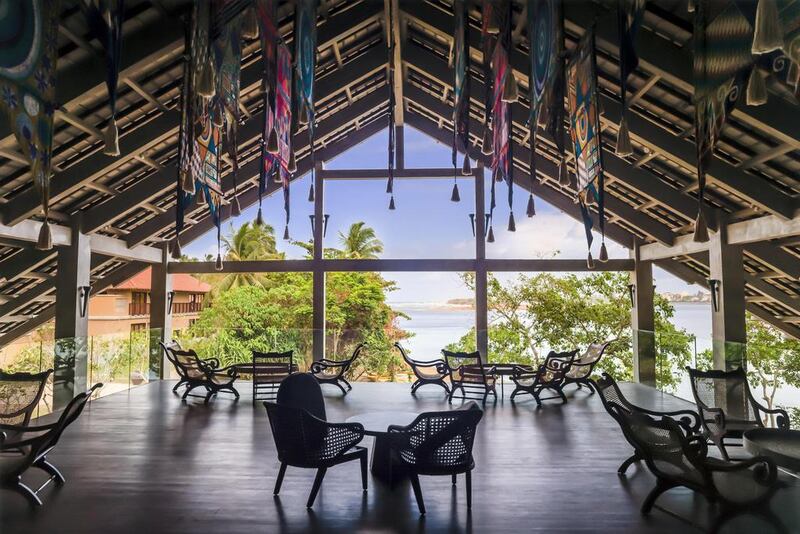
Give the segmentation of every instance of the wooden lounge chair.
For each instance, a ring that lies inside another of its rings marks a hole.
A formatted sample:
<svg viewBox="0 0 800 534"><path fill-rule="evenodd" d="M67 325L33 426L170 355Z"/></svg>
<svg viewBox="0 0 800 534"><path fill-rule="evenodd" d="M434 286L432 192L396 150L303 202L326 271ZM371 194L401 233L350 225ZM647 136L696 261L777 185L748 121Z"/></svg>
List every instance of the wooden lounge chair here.
<svg viewBox="0 0 800 534"><path fill-rule="evenodd" d="M64 484L65 479L61 472L47 460L47 456L55 447L65 429L78 418L93 393L103 385L98 383L89 390L74 397L66 407L55 423L38 426L26 426L0 424L0 484L3 488L15 490L23 494L35 506L43 503L37 494L54 481L59 485ZM49 476L48 480L34 491L22 481L22 477L30 467L36 467L45 471Z"/></svg>
<svg viewBox="0 0 800 534"><path fill-rule="evenodd" d="M527 393L533 396L538 406L542 406L540 401L560 398L565 405L567 399L563 392L566 376L578 351L577 350L558 353L551 351L546 358L544 363L535 371L523 366L516 366L511 376L511 380L516 385L511 397L512 403L517 395ZM541 397L541 392L546 389L554 392L556 396Z"/></svg>
<svg viewBox="0 0 800 534"><path fill-rule="evenodd" d="M470 353L442 350L446 362L451 384L451 388L448 400L451 404L455 393L459 388L462 393L462 399L480 400L484 405L489 394L494 395L495 402L497 400L496 387L496 371L494 366L485 367L478 351Z"/></svg>
<svg viewBox="0 0 800 534"><path fill-rule="evenodd" d="M594 387L591 378L592 373L595 367L605 352L610 342L604 343L593 343L588 346L586 352L580 357L575 359L566 375L564 385L576 384L580 390L584 385L589 389L590 393L594 393Z"/></svg>
<svg viewBox="0 0 800 534"><path fill-rule="evenodd" d="M196 387L203 387L207 391L204 402L208 403L212 397L223 391L233 393L237 401L240 395L233 385L238 376L236 367L232 366L221 368L219 362L216 358L200 359L194 350L171 350L175 360L175 364L180 376L185 378L187 388L182 397L184 401Z"/></svg>
<svg viewBox="0 0 800 534"><path fill-rule="evenodd" d="M700 413L705 437L717 446L724 459L730 460L726 449L725 440L730 438L741 439L744 432L751 429L764 427L767 416L774 415L777 427L789 430L789 417L784 409L769 409L756 401L750 390L745 371L740 368L729 372L718 370L701 371L687 367L689 373L692 392Z"/></svg>
<svg viewBox="0 0 800 534"><path fill-rule="evenodd" d="M296 367L293 362L293 351L279 352L263 352L253 351L252 377L253 397L253 402L260 400L273 400L282 381L292 373L296 371Z"/></svg>
<svg viewBox="0 0 800 534"><path fill-rule="evenodd" d="M0 370L0 424L27 426L44 393L48 379L53 373L53 369L38 373L8 373Z"/></svg>
<svg viewBox="0 0 800 534"><path fill-rule="evenodd" d="M466 405L456 410L422 413L413 422L406 426L393 425L388 427L389 434L392 445L392 458L410 478L420 514L426 513L418 475L450 475L455 485L458 474L465 474L467 508L471 509L472 499L471 472L475 465L472 454L475 432L483 413L473 400Z"/></svg>
<svg viewBox="0 0 800 534"><path fill-rule="evenodd" d="M345 376L364 347L365 343L361 343L355 349L351 357L347 359L339 361L322 358L311 363L310 371L320 384L330 384L335 385L340 388L345 396L352 388L351 384L346 380ZM346 390L342 383L348 388Z"/></svg>
<svg viewBox="0 0 800 534"><path fill-rule="evenodd" d="M417 380L411 385L411 394L414 395L419 388L424 385L429 384L437 385L444 388L446 395L450 395L450 389L445 381L450 372L444 359L440 359L429 361L421 361L410 358L399 343L395 343L395 347L397 348L405 362L410 366Z"/></svg>
<svg viewBox="0 0 800 534"><path fill-rule="evenodd" d="M700 429L700 416L692 410L682 410L666 412L650 410L634 405L624 396L615 380L608 373L603 373L601 379L593 384L594 390L598 392L602 403L607 412L616 420L617 418L610 408L612 403L617 405L619 409L632 413L636 412L655 417L670 417L683 427L687 434L698 434ZM636 448L636 444L625 435L629 443L634 449L634 453L621 464L618 469L618 475L623 476L631 464L643 460Z"/></svg>
<svg viewBox="0 0 800 534"><path fill-rule="evenodd" d="M284 379L278 390L277 402L264 402L281 465L274 490L274 496L279 494L287 466L318 469L306 507L312 508L326 472L330 467L354 460L360 461L363 492L367 490L367 449L356 445L364 438L364 427L358 423L327 423L324 401L319 383L310 373L296 373Z"/></svg>

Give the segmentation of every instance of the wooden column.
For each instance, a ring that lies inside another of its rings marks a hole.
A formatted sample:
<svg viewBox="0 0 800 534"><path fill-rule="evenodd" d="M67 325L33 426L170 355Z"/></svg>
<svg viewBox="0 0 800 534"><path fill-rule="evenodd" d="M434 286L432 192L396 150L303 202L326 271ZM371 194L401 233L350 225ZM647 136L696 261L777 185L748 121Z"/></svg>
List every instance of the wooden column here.
<svg viewBox="0 0 800 534"><path fill-rule="evenodd" d="M326 293L325 289L326 277L323 262L324 193L324 180L321 172L323 164L317 163L315 167L314 180L315 195L314 204L314 219L313 238L314 244L312 266L313 279L312 344L313 359L318 360L324 358L326 349L325 342Z"/></svg>
<svg viewBox="0 0 800 534"><path fill-rule="evenodd" d="M485 190L484 167L480 162L474 170L475 188L475 256L476 260L475 277L475 310L476 346L482 357L488 361L488 316L487 281L488 277L486 265L485 240Z"/></svg>
<svg viewBox="0 0 800 534"><path fill-rule="evenodd" d="M163 350L158 342L169 343L172 338L170 295L172 291L172 276L168 271L169 254L166 242L162 247L162 262L151 267L150 316L150 329L149 362L148 368L149 380L156 380L165 377L165 371L170 366L165 366Z"/></svg>
<svg viewBox="0 0 800 534"><path fill-rule="evenodd" d="M634 381L656 387L656 357L654 313L654 290L652 272L652 261L641 261L639 245L635 244L632 253L635 263L631 278L633 301L631 322L632 326L633 364Z"/></svg>
<svg viewBox="0 0 800 534"><path fill-rule="evenodd" d="M88 352L88 304L89 292L85 290L90 286L91 238L79 231L77 223L72 232L70 245L58 248L56 286L55 323L53 410L64 408L75 395L87 390Z"/></svg>
<svg viewBox="0 0 800 534"><path fill-rule="evenodd" d="M716 312L713 307L714 294L712 297L712 340L714 363L716 369L731 370L745 365L745 354L746 332L743 253L741 245L732 245L728 243L726 226L722 224L718 233L712 236L709 248L710 279L718 281L716 293Z"/></svg>

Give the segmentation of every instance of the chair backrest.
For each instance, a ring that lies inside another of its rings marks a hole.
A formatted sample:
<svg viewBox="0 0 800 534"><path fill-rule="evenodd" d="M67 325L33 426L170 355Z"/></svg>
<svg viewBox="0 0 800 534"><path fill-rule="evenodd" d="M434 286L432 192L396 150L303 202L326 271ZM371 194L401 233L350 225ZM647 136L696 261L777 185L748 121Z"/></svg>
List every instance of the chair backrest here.
<svg viewBox="0 0 800 534"><path fill-rule="evenodd" d="M264 352L252 351L252 365L253 381L257 383L264 381L273 381L277 378L288 377L291 373L293 369L293 350L283 352Z"/></svg>
<svg viewBox="0 0 800 534"><path fill-rule="evenodd" d="M205 379L206 374L201 365L200 359L194 350L190 349L186 350L174 350L170 350L174 358L173 363L179 375L184 378L191 380Z"/></svg>
<svg viewBox="0 0 800 534"><path fill-rule="evenodd" d="M0 424L23 426L28 425L34 411L38 405L44 392L47 382L54 370L51 369L40 373L7 373L0 370Z"/></svg>
<svg viewBox="0 0 800 534"><path fill-rule="evenodd" d="M576 350L559 353L552 351L548 354L537 376L539 383L556 384L563 382L571 368L575 357L578 351Z"/></svg>
<svg viewBox="0 0 800 534"><path fill-rule="evenodd" d="M307 411L312 415L324 421L326 417L325 404L320 385L314 377L308 373L295 373L284 379L278 389L276 402L280 405Z"/></svg>
<svg viewBox="0 0 800 534"><path fill-rule="evenodd" d="M723 410L726 417L745 421L762 423L754 406L745 371L741 368L731 371L713 370L703 371L687 367L690 379L693 395L704 420L713 419L713 415L708 413L708 408L717 408Z"/></svg>
<svg viewBox="0 0 800 534"><path fill-rule="evenodd" d="M35 457L53 448L58 442L65 429L75 421L81 414L86 404L90 399L96 390L103 387L103 383L97 383L88 390L79 394L72 399L65 408L54 426L33 443L31 445L31 457Z"/></svg>
<svg viewBox="0 0 800 534"><path fill-rule="evenodd" d="M580 357L575 359L567 375L570 378L587 378L591 373L594 367L603 355L610 342L603 343L593 343L589 345L584 353Z"/></svg>
<svg viewBox="0 0 800 534"><path fill-rule="evenodd" d="M629 413L631 410L631 404L624 396L615 380L608 373L602 373L602 377L595 382L596 389L603 405L607 412L613 416L610 407L612 402L623 408Z"/></svg>
<svg viewBox="0 0 800 534"><path fill-rule="evenodd" d="M472 451L476 429L483 415L482 411L475 402L471 401L462 408L454 410L422 413L409 425L401 429L395 428L389 429L392 434L400 434L402 439L398 440L397 451L403 461L422 470L466 466L472 463Z"/></svg>
<svg viewBox="0 0 800 534"><path fill-rule="evenodd" d="M446 350L441 350L446 362L450 373L451 380L458 381L486 381L486 376L481 355L479 351L469 353L465 352L454 352Z"/></svg>
<svg viewBox="0 0 800 534"><path fill-rule="evenodd" d="M175 357L172 351L179 350L183 350L179 343L174 340L166 344L159 340L160 347L161 346L168 361L172 364L176 371L180 374L180 370Z"/></svg>

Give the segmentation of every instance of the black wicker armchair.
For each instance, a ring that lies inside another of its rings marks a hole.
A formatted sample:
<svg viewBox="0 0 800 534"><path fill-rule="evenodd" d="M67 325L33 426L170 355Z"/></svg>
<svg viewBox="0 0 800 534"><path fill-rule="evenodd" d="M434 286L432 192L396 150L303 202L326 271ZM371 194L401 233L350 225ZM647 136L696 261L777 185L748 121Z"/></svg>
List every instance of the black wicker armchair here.
<svg viewBox="0 0 800 534"><path fill-rule="evenodd" d="M497 379L495 366L485 366L480 353L476 351L471 353L442 350L449 374L451 385L448 401L451 404L455 393L459 388L462 393L462 400L480 400L484 405L489 394L493 394L495 401L497 400L496 385Z"/></svg>
<svg viewBox="0 0 800 534"><path fill-rule="evenodd" d="M54 481L61 486L65 481L64 476L54 465L47 460L47 456L55 447L65 429L78 418L93 393L103 385L98 383L89 390L74 397L66 407L55 423L37 426L24 426L0 424L0 484L3 488L19 491L33 504L41 506L42 502L38 495L40 491ZM22 476L30 467L36 467L46 472L49 476L48 480L35 491L22 482Z"/></svg>
<svg viewBox="0 0 800 534"><path fill-rule="evenodd" d="M515 386L510 398L512 402L517 395L527 393L533 396L538 406L541 406L541 401L559 398L565 404L567 400L562 388L566 385L566 376L578 351L574 351L558 353L551 351L545 359L544 363L536 370L532 370L528 367L515 366L511 378ZM541 397L541 393L545 390L551 390L556 395L548 397Z"/></svg>
<svg viewBox="0 0 800 534"><path fill-rule="evenodd" d="M335 385L340 388L345 396L352 388L351 384L346 380L345 375L349 370L361 352L365 345L361 342L355 349L350 358L338 361L323 358L315 361L311 364L310 371L320 384L330 384ZM342 383L348 388L346 390Z"/></svg>
<svg viewBox="0 0 800 534"><path fill-rule="evenodd" d="M0 424L27 426L44 393L48 380L53 373L52 369L39 373L7 373L0 370Z"/></svg>
<svg viewBox="0 0 800 534"><path fill-rule="evenodd" d="M449 374L449 370L447 364L444 359L439 359L428 361L415 360L409 357L405 351L399 343L394 344L400 353L403 359L411 368L417 380L411 385L411 393L413 396L421 386L428 384L438 385L445 390L446 395L450 395L450 389L445 380Z"/></svg>
<svg viewBox="0 0 800 534"><path fill-rule="evenodd" d="M603 343L593 343L588 346L586 352L578 358L574 359L570 368L566 375L564 385L565 387L570 384L576 384L580 390L584 385L589 389L590 393L594 394L594 388L591 378L593 370L604 354L610 342Z"/></svg>
<svg viewBox="0 0 800 534"><path fill-rule="evenodd" d="M775 416L775 422L778 428L789 429L789 418L787 412L781 409L770 409L757 402L750 391L745 371L740 368L729 372L718 370L701 371L687 367L694 398L699 410L705 437L717 446L723 458L729 460L725 440L730 438L741 439L744 432L751 429L764 427L767 416Z"/></svg>
<svg viewBox="0 0 800 534"><path fill-rule="evenodd" d="M610 413L619 423L629 441L633 443L649 469L656 478L656 485L643 502L641 512L648 515L659 496L669 489L680 486L686 487L704 495L709 501L719 503L721 511L709 531L716 532L725 521L736 515L747 512L758 513L771 522L778 523L766 507L760 506L768 501L778 487L776 467L770 458L764 457L752 457L742 461L724 461L709 457L705 438L698 435L686 435L684 428L668 416L657 420L641 412L630 412L612 401L609 405Z"/></svg>
<svg viewBox="0 0 800 534"><path fill-rule="evenodd" d="M235 366L220 368L219 362L216 358L200 359L194 350L171 350L176 368L180 376L185 379L187 387L182 397L184 401L190 395L192 390L198 387L203 387L207 392L203 401L207 404L211 398L220 392L225 391L233 394L238 401L240 395L233 384L239 376Z"/></svg>
<svg viewBox="0 0 800 534"><path fill-rule="evenodd" d="M326 421L324 401L319 383L309 373L296 373L284 379L279 388L276 403L264 402L281 465L274 490L274 496L279 494L287 466L318 469L306 507L312 507L328 468L353 460L360 461L363 492L367 490L367 449L356 445L364 438L364 427L358 423L330 423Z"/></svg>
<svg viewBox="0 0 800 534"><path fill-rule="evenodd" d="M598 392L603 406L612 417L619 422L618 417L611 411L611 405L613 404L627 413L640 413L655 417L668 417L673 419L681 426L687 434L698 434L700 430L700 416L692 410L684 410L665 412L646 409L633 404L624 396L615 380L608 373L603 373L602 378L593 384L594 389ZM630 445L634 448L634 453L622 463L618 469L618 473L621 477L632 464L642 460L642 456L638 451L635 443L622 431Z"/></svg>
<svg viewBox="0 0 800 534"><path fill-rule="evenodd" d="M467 509L471 508L472 501L471 472L475 465L472 455L473 442L477 426L484 412L472 401L457 410L421 413L409 426L399 426L393 425L388 428L390 440L392 444L392 458L410 478L420 514L426 514L425 506L420 486L419 475L450 475L454 485L458 474L465 474L467 499Z"/></svg>

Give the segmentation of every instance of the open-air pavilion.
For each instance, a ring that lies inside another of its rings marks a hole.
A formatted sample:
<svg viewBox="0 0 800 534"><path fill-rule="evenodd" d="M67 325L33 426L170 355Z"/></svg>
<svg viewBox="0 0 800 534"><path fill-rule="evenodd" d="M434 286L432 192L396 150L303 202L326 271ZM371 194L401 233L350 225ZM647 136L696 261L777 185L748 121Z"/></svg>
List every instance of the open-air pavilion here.
<svg viewBox="0 0 800 534"><path fill-rule="evenodd" d="M122 21L115 117L120 155L106 155L110 120L105 50L77 3L62 1L58 12L57 63L49 204L45 217L29 160L8 120L0 129L0 349L48 322L54 321L53 408L56 413L89 387L87 299L151 267L149 384L93 401L51 455L68 480L62 489L42 491L43 506L29 512L26 501L8 490L0 493L0 518L9 532L371 531L520 531L671 532L691 524L705 531L713 522L715 510L688 488L669 490L648 517L638 511L656 479L641 462L620 479L615 470L631 449L596 395L569 391L567 405L511 404L507 398L487 407L475 438L474 503L469 514L463 508L462 486L451 491L450 478L423 478L429 513L421 519L406 481L394 489L371 480L367 495L358 493L356 464L330 470L312 512L302 506L312 479L310 470L288 472L281 500L271 494L279 463L264 409L243 386L238 404L181 402L171 393L175 376L159 343L171 341L172 275L224 272L305 272L313 274L312 354L316 361L325 358L326 272L474 272L476 347L488 355L487 272L630 272L634 382L622 388L633 401L652 410L696 409L693 404L657 391L653 266L712 293L713 365L720 371L746 366L746 311L795 338L800 338L800 203L800 108L797 104L797 33L788 32L785 47L750 59L741 92L750 76L765 76L766 101L752 106L742 94L727 115L700 184L696 144L693 57L696 15L681 1L646 1L635 42L638 65L627 78L627 99L620 101L620 46L616 0L563 1L564 47L570 55L590 28L594 32L604 188L601 214L598 202L586 204L596 229L604 223L605 237L630 250L629 258L607 260L491 258L486 254L488 225L501 232L506 228L505 185L498 184L498 208L488 208L495 161L482 147L488 122L483 99L489 85L481 41L485 4L509 8L507 60L519 96L508 102L510 159L516 191L550 204L580 222L580 182L572 148L563 151L543 126L537 133L535 178L531 179L529 12L537 2L468 2L465 35L472 98L467 102L470 170L444 160L438 168L408 168L404 141L406 125L449 147L454 143L454 3L449 0L322 0L316 14L313 142L307 125L299 124L289 132L296 168L288 182L313 173L313 258L300 260L180 262L172 258L177 242L183 247L215 229L215 218L205 203L181 204L181 143L186 67L192 60L186 37L194 19L191 1L126 0ZM323 257L326 184L339 180L454 179L475 185L473 224L475 254L465 259L332 259ZM242 38L236 162L227 153L218 157L220 222L287 187L270 177L261 183L265 144L265 97L261 39L252 35ZM330 422L383 408L417 413L451 407L431 391L411 398L406 384L357 384L345 398L325 390ZM326 169L325 162L388 128L393 128L393 157L386 169ZM781 470L781 487L768 505L788 532L799 530L797 479ZM277 37L295 51L295 1L276 1ZM727 532L775 528L749 515L731 522ZM244 16L260 0L228 1L229 17ZM623 119L632 144L629 153L615 149ZM697 239L698 203L707 223L709 237ZM755 13L760 2L744 2L745 19ZM51 247L41 241L43 223L51 229Z"/></svg>

